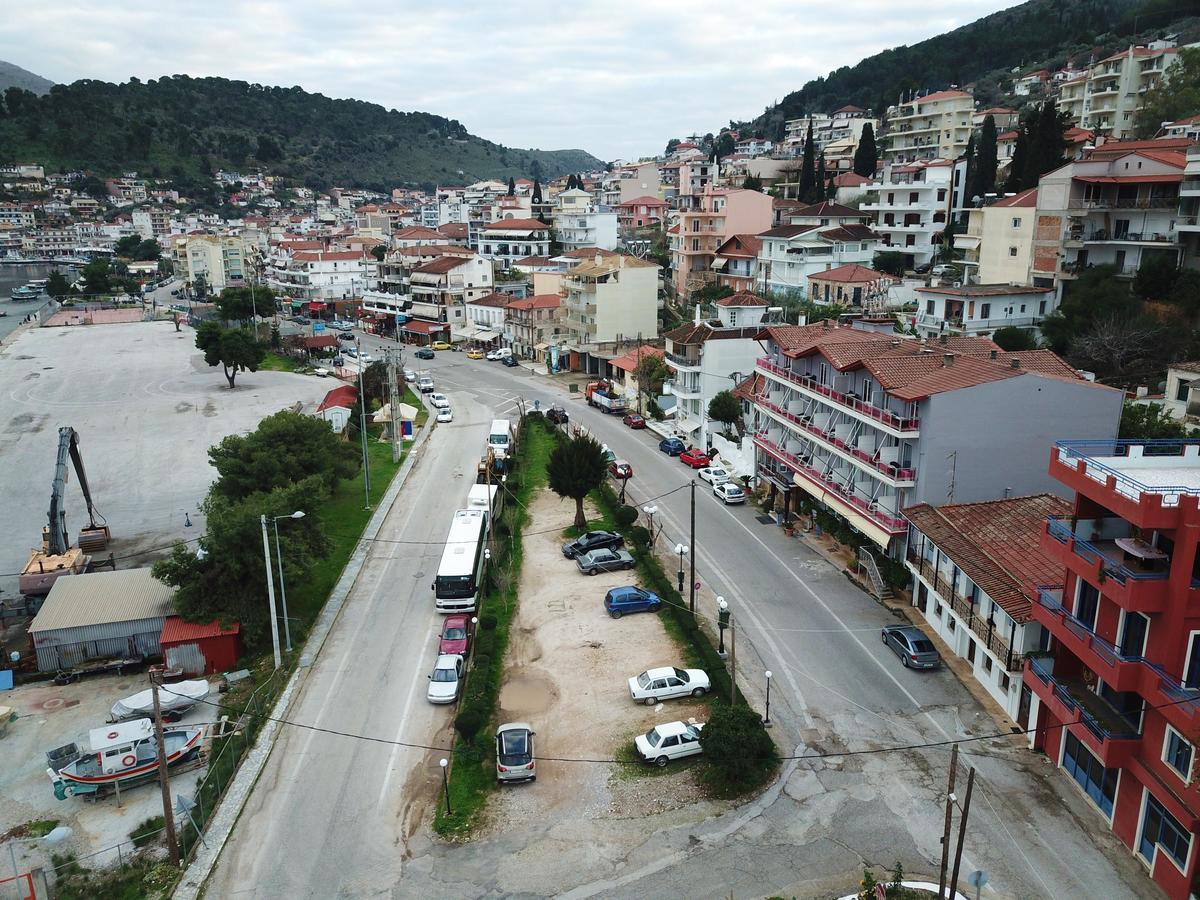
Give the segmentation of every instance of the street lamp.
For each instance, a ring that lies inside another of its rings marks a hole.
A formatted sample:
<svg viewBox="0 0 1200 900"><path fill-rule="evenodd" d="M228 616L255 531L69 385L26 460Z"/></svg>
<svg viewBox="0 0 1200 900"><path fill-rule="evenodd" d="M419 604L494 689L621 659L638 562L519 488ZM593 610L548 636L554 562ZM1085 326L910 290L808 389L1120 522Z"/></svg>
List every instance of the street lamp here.
<svg viewBox="0 0 1200 900"><path fill-rule="evenodd" d="M267 526L267 516L263 513L260 517L262 533L265 567L267 582L274 663L276 670L281 666L281 658L273 576L270 557L270 547Z"/></svg>
<svg viewBox="0 0 1200 900"><path fill-rule="evenodd" d="M69 840L73 835L73 829L67 826L57 826L44 836L33 838L13 838L9 840L10 857L12 862L14 878L19 878L21 874L18 869L15 848L15 843L26 843L31 844L44 843L51 846L57 846Z"/></svg>
<svg viewBox="0 0 1200 900"><path fill-rule="evenodd" d="M272 521L275 534L275 549L280 581L281 600L283 613L285 636L285 644L287 651L291 652L292 646L290 635L290 626L286 598L286 590L279 537L278 523L279 519L302 519L305 515L304 511L297 510L291 514L273 517Z"/></svg>
<svg viewBox="0 0 1200 900"><path fill-rule="evenodd" d="M678 544L674 547L674 551L679 557L679 567L677 575L678 579L678 589L681 594L684 588L684 559L689 551L688 545Z"/></svg>
<svg viewBox="0 0 1200 900"><path fill-rule="evenodd" d="M772 724L770 720L770 688L772 676L772 672L768 669L765 673L766 686L765 716L763 725L769 728Z"/></svg>
<svg viewBox="0 0 1200 900"><path fill-rule="evenodd" d="M442 773L445 798L446 803L447 815L452 815L450 795L448 787L448 779L447 774L448 760L442 757L439 761Z"/></svg>
<svg viewBox="0 0 1200 900"><path fill-rule="evenodd" d="M718 653L723 659L726 654L724 643L724 634L727 627L728 627L730 614L728 604L723 596L718 596L717 600L718 608L718 619L719 641Z"/></svg>
<svg viewBox="0 0 1200 900"><path fill-rule="evenodd" d="M654 516L658 511L656 506L647 505L643 507L643 511L648 516L650 537L650 546L653 547L655 538L654 525Z"/></svg>
<svg viewBox="0 0 1200 900"><path fill-rule="evenodd" d="M355 344L357 353L360 414L360 434L364 472L365 509L370 509L370 477L365 418L365 411L367 404L363 383L362 349L360 341L356 336Z"/></svg>

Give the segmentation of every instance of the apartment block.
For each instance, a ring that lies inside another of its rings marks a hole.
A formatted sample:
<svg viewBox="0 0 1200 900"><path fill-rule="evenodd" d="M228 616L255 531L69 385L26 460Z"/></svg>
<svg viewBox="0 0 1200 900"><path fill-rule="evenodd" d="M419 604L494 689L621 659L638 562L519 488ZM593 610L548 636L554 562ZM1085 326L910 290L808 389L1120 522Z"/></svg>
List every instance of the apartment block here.
<svg viewBox="0 0 1200 900"><path fill-rule="evenodd" d="M953 203L955 183L955 164L948 159L936 159L905 165L886 165L879 178L866 186L867 201L860 206L860 211L874 215L873 228L882 238L881 250L893 250L904 254L906 266L910 268L931 262L940 248L940 236L944 232Z"/></svg>
<svg viewBox="0 0 1200 900"><path fill-rule="evenodd" d="M973 128L974 100L971 94L957 90L946 90L929 94L895 106L889 111L886 147L882 155L885 162L894 164L935 159L956 159L965 153Z"/></svg>
<svg viewBox="0 0 1200 900"><path fill-rule="evenodd" d="M964 252L960 263L965 266L970 280L977 283L996 284L1025 284L1030 276L1036 219L1037 187L968 211L968 220L965 232L953 235L953 248Z"/></svg>
<svg viewBox="0 0 1200 900"><path fill-rule="evenodd" d="M695 204L679 211L678 222L669 235L672 253L672 269L676 290L689 293L716 279L713 270L717 249L730 237L740 234L757 234L770 228L772 217L772 197L757 191L727 188L714 188L710 184L695 198Z"/></svg>
<svg viewBox="0 0 1200 900"><path fill-rule="evenodd" d="M1170 898L1193 898L1198 875L1197 833L1200 829L1200 786L1196 778L1196 744L1200 731L1200 443L1193 441L1071 441L1061 441L1051 449L1049 474L1074 495L1068 514L1046 517L1039 547L1061 565L1060 588L1041 590L1031 612L1047 634L1041 652L1027 656L1024 681L1033 692L1031 744L1067 773L1096 809L1098 821L1107 825Z"/></svg>
<svg viewBox="0 0 1200 900"><path fill-rule="evenodd" d="M565 251L599 248L606 250L615 250L617 243L618 212L596 204L591 193L580 189L559 192L555 199L554 226L560 243Z"/></svg>
<svg viewBox="0 0 1200 900"><path fill-rule="evenodd" d="M806 296L810 277L825 271L849 265L868 266L881 246L881 235L866 224L872 213L825 202L786 210L782 216L791 223L770 229L756 235L761 244L758 261L757 286L760 290Z"/></svg>
<svg viewBox="0 0 1200 900"><path fill-rule="evenodd" d="M1193 268L1200 267L1200 145L1187 148L1184 175L1179 191L1179 215L1177 221L1177 228L1183 253L1183 265Z"/></svg>
<svg viewBox="0 0 1200 900"><path fill-rule="evenodd" d="M483 226L479 238L479 251L483 256L493 258L507 270L518 259L533 256L548 256L550 248L550 227L536 219L523 219L509 218L499 220Z"/></svg>
<svg viewBox="0 0 1200 900"><path fill-rule="evenodd" d="M602 345L612 345L619 341L657 334L658 265L630 256L611 254L606 256L598 253L573 266L562 278L562 328L567 346L572 354L571 369L599 373L602 357Z"/></svg>
<svg viewBox="0 0 1200 900"><path fill-rule="evenodd" d="M559 294L544 294L511 301L506 308L505 330L513 350L521 356L534 360L543 359L548 348L558 342L563 300Z"/></svg>
<svg viewBox="0 0 1200 900"><path fill-rule="evenodd" d="M939 286L915 288L918 307L910 322L920 336L935 337L943 333L989 337L999 328L1012 327L1035 332L1045 317L1059 306L1053 288L1015 284L977 284L959 283Z"/></svg>
<svg viewBox="0 0 1200 900"><path fill-rule="evenodd" d="M210 292L218 293L232 283L240 283L245 280L248 270L244 244L240 237L198 234L180 238L175 245L176 271L182 273L193 290L198 279L202 279Z"/></svg>

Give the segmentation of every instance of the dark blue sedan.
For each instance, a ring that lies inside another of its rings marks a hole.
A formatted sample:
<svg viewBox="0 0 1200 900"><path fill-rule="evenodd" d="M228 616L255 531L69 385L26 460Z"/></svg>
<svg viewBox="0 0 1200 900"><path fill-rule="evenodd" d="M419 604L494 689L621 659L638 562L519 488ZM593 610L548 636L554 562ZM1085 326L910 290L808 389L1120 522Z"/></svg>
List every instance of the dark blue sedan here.
<svg viewBox="0 0 1200 900"><path fill-rule="evenodd" d="M672 457L678 456L684 452L686 448L684 443L680 438L666 438L661 441L658 446L660 451L666 453Z"/></svg>

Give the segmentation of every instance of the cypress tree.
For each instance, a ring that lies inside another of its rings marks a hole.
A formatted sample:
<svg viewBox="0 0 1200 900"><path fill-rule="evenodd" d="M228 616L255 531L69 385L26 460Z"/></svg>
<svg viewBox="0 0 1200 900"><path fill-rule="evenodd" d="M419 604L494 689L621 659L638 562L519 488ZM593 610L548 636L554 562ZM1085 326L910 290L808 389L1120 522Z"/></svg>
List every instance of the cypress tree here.
<svg viewBox="0 0 1200 900"><path fill-rule="evenodd" d="M853 166L853 171L862 177L874 178L878 162L878 149L875 141L874 130L871 123L867 122L864 126L854 155Z"/></svg>
<svg viewBox="0 0 1200 900"><path fill-rule="evenodd" d="M1017 193L1024 189L1023 181L1027 159L1030 155L1028 123L1022 122L1018 128L1013 155L1010 161L1008 175L1004 189L1006 193Z"/></svg>
<svg viewBox="0 0 1200 900"><path fill-rule="evenodd" d="M975 161L977 172L977 186L979 197L995 191L997 159L997 131L993 115L987 115L982 126Z"/></svg>
<svg viewBox="0 0 1200 900"><path fill-rule="evenodd" d="M535 179L532 191L531 199L533 203L542 203L542 191L539 180Z"/></svg>
<svg viewBox="0 0 1200 900"><path fill-rule="evenodd" d="M511 196L515 196L516 189L515 184L515 180L513 176L510 176L507 193Z"/></svg>
<svg viewBox="0 0 1200 900"><path fill-rule="evenodd" d="M1056 106L1053 102L1047 101L1042 106L1038 120L1037 144L1038 168L1038 177L1056 168L1061 164L1065 147L1063 136L1063 123ZM1027 183L1027 187L1034 186Z"/></svg>
<svg viewBox="0 0 1200 900"><path fill-rule="evenodd" d="M965 190L964 205L972 205L974 197L978 195L979 181L979 174L974 131L969 137L964 157L966 161L966 171L964 180Z"/></svg>
<svg viewBox="0 0 1200 900"><path fill-rule="evenodd" d="M815 167L815 152L813 136L813 122L810 116L803 150L801 175L799 189L799 198L803 201L809 203L814 202L814 189L816 176Z"/></svg>
<svg viewBox="0 0 1200 900"><path fill-rule="evenodd" d="M816 200L823 200L828 198L829 191L829 187L824 154L823 152L819 155L815 189L816 195Z"/></svg>

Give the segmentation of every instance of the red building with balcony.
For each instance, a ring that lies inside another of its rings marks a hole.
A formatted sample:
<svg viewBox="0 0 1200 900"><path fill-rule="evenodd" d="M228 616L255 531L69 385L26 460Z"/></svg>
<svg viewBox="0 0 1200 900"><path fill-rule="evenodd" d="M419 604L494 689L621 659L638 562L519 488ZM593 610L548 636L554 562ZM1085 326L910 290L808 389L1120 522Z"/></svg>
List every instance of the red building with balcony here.
<svg viewBox="0 0 1200 900"><path fill-rule="evenodd" d="M1091 800L1105 820L1170 897L1186 898L1200 892L1195 835L1200 825L1200 789L1197 785L1196 746L1200 741L1200 441L1061 441L1051 453L1050 474L1076 495L1070 517L1049 517L1040 538L1041 548L1065 567L1064 589L1041 592L1032 614L1045 630L1043 652L1027 656L1025 682L1034 693L1032 743L1063 768Z"/></svg>

